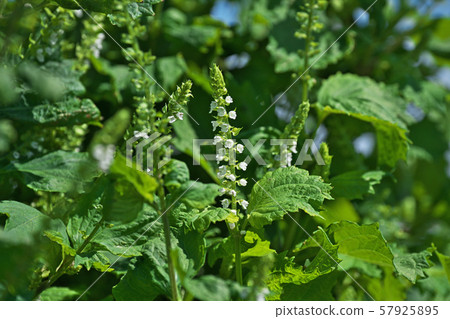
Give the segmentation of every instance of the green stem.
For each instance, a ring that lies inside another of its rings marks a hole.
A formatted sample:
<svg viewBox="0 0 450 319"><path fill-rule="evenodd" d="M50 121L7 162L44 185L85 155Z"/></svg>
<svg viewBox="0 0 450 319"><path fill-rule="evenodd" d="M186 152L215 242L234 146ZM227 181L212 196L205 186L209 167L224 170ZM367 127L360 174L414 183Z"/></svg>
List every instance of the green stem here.
<svg viewBox="0 0 450 319"><path fill-rule="evenodd" d="M309 56L309 51L311 43L311 31L313 16L313 0L309 0L308 21L306 33L306 40L304 54L304 65L303 84L302 101L304 102L308 100L308 78Z"/></svg>
<svg viewBox="0 0 450 319"><path fill-rule="evenodd" d="M158 177L159 185L157 192L160 203L160 214L162 214L166 251L169 273L169 278L171 289L171 296L173 301L178 301L178 292L173 261L171 253L172 251L172 247L170 235L170 222L169 218L170 210L166 208L165 196L165 192L163 183L163 179L158 167L159 159L159 153L155 151L153 162L153 171L157 173L154 175Z"/></svg>

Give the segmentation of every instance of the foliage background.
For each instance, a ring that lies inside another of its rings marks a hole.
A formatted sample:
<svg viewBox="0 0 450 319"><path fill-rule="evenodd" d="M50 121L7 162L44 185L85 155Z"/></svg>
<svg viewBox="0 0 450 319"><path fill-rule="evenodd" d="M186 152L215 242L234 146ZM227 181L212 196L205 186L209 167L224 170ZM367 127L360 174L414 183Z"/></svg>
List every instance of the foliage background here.
<svg viewBox="0 0 450 319"><path fill-rule="evenodd" d="M143 227L155 219L155 212L128 209L137 203L115 198L120 216L109 223L85 253L75 253L95 225L104 202L96 199L85 207L75 205L95 196L95 184L101 174L87 153L102 131L123 151L123 136L116 136L128 117L113 117L119 110L130 109L134 117L127 134L139 126L139 116L148 116L138 108L135 97L141 95L136 82L142 80L156 111L161 108L182 81L191 78L193 99L188 103L189 113L198 125L188 118L174 126L175 133L173 157L188 164L191 180L198 179L207 185L217 182L209 168L192 165L190 141L193 137L212 138L209 110L211 98L208 70L213 62L221 67L238 114L235 126L243 128L240 137L268 137L283 129L301 103L302 81L297 81L286 94L277 99L303 70L298 52L305 44L294 36L299 27L296 16L301 1L286 0L224 1L145 1L143 6L126 7L124 2L80 1L104 30L70 1L31 1L0 1L0 200L0 252L0 298L9 300L48 299L75 299L123 252L113 240L121 235L122 243L132 243ZM350 221L365 225L377 224L393 255L392 270L369 261L345 259L345 253L338 254L345 268L376 300L449 300L450 198L449 65L450 61L448 1L379 1L311 69L310 101L313 105L300 140L313 137L318 144L326 140L333 158L330 173L333 201L325 201L321 220L302 213L300 223L309 233L328 228L333 222ZM299 229L289 232L291 220L285 217L257 231L264 253L249 256L244 268L247 284L255 288L249 292L235 283L228 262L214 263L214 258L232 259L232 253L221 251L218 245L226 234L224 223L213 224L199 237L187 231L185 241L177 234L179 244L201 242L189 256L207 253L188 270L196 272L180 285L188 298L221 300L255 298L365 300L368 296L339 269L334 268L320 279L333 284L311 283L313 295L302 295L309 287L307 282L258 282L257 278L270 277L280 264L287 268L287 258L294 258L292 267L306 269L318 251L300 254L308 237ZM165 254L157 230L152 230L137 244L136 253L125 254L82 298L92 300L129 299L168 299ZM326 49L373 2L332 0L319 16L325 27L317 37L320 51ZM75 254L77 262L47 290L39 291L43 281L57 271L62 256ZM250 179L242 193L249 194L253 186L252 177L259 180L265 172L252 161L244 176ZM161 86L156 85L135 65L137 60ZM199 210L215 202L214 197L199 205ZM132 199L141 198L127 183ZM275 101L273 107L253 125L254 121ZM109 133L101 125L112 118ZM306 163L302 168L313 172L314 164ZM268 259L276 266L265 270ZM121 176L133 174L121 167ZM338 244L336 236L329 244ZM175 217L171 226L178 227Z"/></svg>

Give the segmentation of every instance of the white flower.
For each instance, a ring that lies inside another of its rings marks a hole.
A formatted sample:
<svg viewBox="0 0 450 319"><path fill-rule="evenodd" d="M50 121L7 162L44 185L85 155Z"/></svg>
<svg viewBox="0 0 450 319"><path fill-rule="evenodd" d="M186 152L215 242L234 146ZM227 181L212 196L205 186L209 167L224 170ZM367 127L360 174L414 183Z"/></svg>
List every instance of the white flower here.
<svg viewBox="0 0 450 319"><path fill-rule="evenodd" d="M138 138L142 138L142 137L147 139L148 138L149 138L148 134L145 132L134 131L134 137Z"/></svg>
<svg viewBox="0 0 450 319"><path fill-rule="evenodd" d="M294 141L292 146L290 147L290 151L293 153L297 153L297 148L296 150L297 143L298 142Z"/></svg>
<svg viewBox="0 0 450 319"><path fill-rule="evenodd" d="M225 141L225 148L229 148L228 149L232 148L234 143L233 140L229 139Z"/></svg>
<svg viewBox="0 0 450 319"><path fill-rule="evenodd" d="M169 119L169 123L174 123L176 120L175 116L169 116L168 119Z"/></svg>
<svg viewBox="0 0 450 319"><path fill-rule="evenodd" d="M183 120L184 113L182 112L178 112L177 114L176 112L176 116L179 120Z"/></svg>
<svg viewBox="0 0 450 319"><path fill-rule="evenodd" d="M212 101L210 105L210 112L208 113L212 113L215 109L217 107L217 103L216 101Z"/></svg>
<svg viewBox="0 0 450 319"><path fill-rule="evenodd" d="M292 152L291 154L290 152L286 154L286 158L287 166L291 166L292 158Z"/></svg>
<svg viewBox="0 0 450 319"><path fill-rule="evenodd" d="M225 102L229 104L233 103L233 100L231 96L227 96L225 99Z"/></svg>
<svg viewBox="0 0 450 319"><path fill-rule="evenodd" d="M240 179L238 182L239 185L242 186L246 186L247 184L247 180L244 179Z"/></svg>
<svg viewBox="0 0 450 319"><path fill-rule="evenodd" d="M216 121L211 121L213 127L213 131L215 131L219 125L220 124Z"/></svg>
<svg viewBox="0 0 450 319"><path fill-rule="evenodd" d="M219 154L216 154L216 161L219 162L223 160L224 160L224 156Z"/></svg>
<svg viewBox="0 0 450 319"><path fill-rule="evenodd" d="M222 203L222 207L224 208L228 208L230 203L228 199L224 199L220 202Z"/></svg>
<svg viewBox="0 0 450 319"><path fill-rule="evenodd" d="M222 141L222 137L220 136L215 136L214 139L213 144L216 145L216 144L221 142Z"/></svg>
<svg viewBox="0 0 450 319"><path fill-rule="evenodd" d="M231 213L234 213L232 214L237 215L237 211L234 209L230 209Z"/></svg>
<svg viewBox="0 0 450 319"><path fill-rule="evenodd" d="M221 195L225 194L226 190L225 188L220 188L219 190L220 194L223 194Z"/></svg>
<svg viewBox="0 0 450 319"><path fill-rule="evenodd" d="M228 193L230 194L228 195L234 196L238 195L237 194L235 190L231 190L231 188Z"/></svg>
<svg viewBox="0 0 450 319"><path fill-rule="evenodd" d="M220 166L219 169L218 174L217 174L219 178L223 178L226 175L227 171L227 167L224 165Z"/></svg>
<svg viewBox="0 0 450 319"><path fill-rule="evenodd" d="M247 202L249 201L243 200L242 200L239 202L241 206L245 209L247 209L249 203Z"/></svg>
<svg viewBox="0 0 450 319"><path fill-rule="evenodd" d="M245 162L240 162L238 165L239 169L243 170L244 172L247 168L247 163Z"/></svg>
<svg viewBox="0 0 450 319"><path fill-rule="evenodd" d="M239 153L242 153L244 149L244 146L241 144L237 144L237 147L236 148Z"/></svg>
<svg viewBox="0 0 450 319"><path fill-rule="evenodd" d="M83 12L80 8L80 10L74 10L73 12L76 17L81 18L83 16Z"/></svg>
<svg viewBox="0 0 450 319"><path fill-rule="evenodd" d="M230 111L228 115L229 115L229 118L234 119L236 119L237 115L235 111Z"/></svg>
<svg viewBox="0 0 450 319"><path fill-rule="evenodd" d="M111 144L109 145L105 145L99 144L94 147L92 155L98 162L99 168L104 172L108 171L112 163L114 158L115 146Z"/></svg>
<svg viewBox="0 0 450 319"><path fill-rule="evenodd" d="M233 230L235 227L235 223L230 223L228 224L230 229Z"/></svg>
<svg viewBox="0 0 450 319"><path fill-rule="evenodd" d="M221 124L220 123L221 131L224 133L228 132L229 129L229 125L225 123Z"/></svg>
<svg viewBox="0 0 450 319"><path fill-rule="evenodd" d="M230 180L233 181L237 180L236 179L235 175L231 174L227 174L225 177Z"/></svg>
<svg viewBox="0 0 450 319"><path fill-rule="evenodd" d="M224 107L219 107L218 109L217 107L217 112L219 117L223 117L226 113L226 111Z"/></svg>

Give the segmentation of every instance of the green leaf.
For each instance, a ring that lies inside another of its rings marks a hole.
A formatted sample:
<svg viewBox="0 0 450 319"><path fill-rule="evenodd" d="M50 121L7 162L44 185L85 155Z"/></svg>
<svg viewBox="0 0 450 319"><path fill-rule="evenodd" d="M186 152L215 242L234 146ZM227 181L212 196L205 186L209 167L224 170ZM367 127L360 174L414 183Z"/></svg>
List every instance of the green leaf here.
<svg viewBox="0 0 450 319"><path fill-rule="evenodd" d="M222 279L218 277L210 275L206 275L195 279L189 279L184 282L184 286L187 291L192 294L194 298L198 300L209 301L228 301L232 300L241 299L246 295L248 295L248 288L240 286L235 282L230 281Z"/></svg>
<svg viewBox="0 0 450 319"><path fill-rule="evenodd" d="M120 179L125 180L133 185L136 190L142 197L150 202L154 201L153 200L153 195L157 188L157 183L155 179L151 176L132 167L127 166L125 158L118 153L110 169L111 174L117 175Z"/></svg>
<svg viewBox="0 0 450 319"><path fill-rule="evenodd" d="M8 218L5 225L4 230L14 241L18 243L22 242L26 243L31 240L33 235L45 231L45 235L51 239L65 245L70 246L64 223L58 219L52 219L34 208L19 202L13 201L2 201L0 204L0 214L6 214Z"/></svg>
<svg viewBox="0 0 450 319"><path fill-rule="evenodd" d="M159 295L170 295L170 288L165 249L164 242L158 238L149 241L145 255L137 259L130 266L130 268L117 285L113 287L112 293L116 300L140 301L147 300L153 300Z"/></svg>
<svg viewBox="0 0 450 319"><path fill-rule="evenodd" d="M66 287L50 287L40 294L39 299L39 300L44 301L68 301L73 300L81 294L79 291Z"/></svg>
<svg viewBox="0 0 450 319"><path fill-rule="evenodd" d="M61 151L57 151L22 164L19 163L13 164L20 172L32 174L26 176L27 186L34 190L40 190L50 192L68 192L72 191L80 193L85 191L87 184L100 174L98 169L96 163L92 161L87 153L80 153Z"/></svg>
<svg viewBox="0 0 450 319"><path fill-rule="evenodd" d="M73 98L64 101L56 102L52 104L44 104L31 107L19 107L0 108L0 115L7 118L27 123L40 124L47 126L70 126L93 122L100 119L100 112L93 102L89 99L83 99Z"/></svg>
<svg viewBox="0 0 450 319"><path fill-rule="evenodd" d="M252 246L241 253L242 259L250 257L261 257L277 252L270 248L270 241L266 241L261 239L256 233L250 231L246 231L244 238L245 243L247 243ZM244 248L248 245L244 245Z"/></svg>
<svg viewBox="0 0 450 319"><path fill-rule="evenodd" d="M196 181L188 181L181 185L179 189L172 193L168 197L168 205L175 202L179 203L183 203L192 208L201 209L206 208L207 206L215 203L215 198L220 195L219 190L220 186L216 184L206 184Z"/></svg>
<svg viewBox="0 0 450 319"><path fill-rule="evenodd" d="M364 225L360 226L356 223L344 221L329 225L327 232L329 235L339 247L338 252L339 258L342 258L342 267L345 269L349 269L362 262L387 268L393 269L393 256L380 231L377 223L369 225Z"/></svg>
<svg viewBox="0 0 450 319"><path fill-rule="evenodd" d="M400 256L396 256L393 261L394 266L398 273L406 278L413 283L416 283L417 278L426 278L427 276L424 270L431 267L429 259L432 255L431 251L425 250L419 253L414 253Z"/></svg>
<svg viewBox="0 0 450 319"><path fill-rule="evenodd" d="M215 223L220 221L224 221L232 213L228 210L223 208L209 207L200 212L196 210L192 210L188 213L187 224L195 230L199 232L203 232L209 228L210 223Z"/></svg>
<svg viewBox="0 0 450 319"><path fill-rule="evenodd" d="M362 199L363 195L376 193L373 186L380 183L381 179L386 174L382 171L371 171L367 172L361 171L351 171L339 175L332 178L330 182L333 187L333 189L331 193L334 198L341 197L349 199Z"/></svg>
<svg viewBox="0 0 450 319"><path fill-rule="evenodd" d="M189 169L185 163L179 160L171 159L164 167L166 174L164 177L164 184L168 189L172 191L178 188L183 184L189 181L190 177Z"/></svg>
<svg viewBox="0 0 450 319"><path fill-rule="evenodd" d="M438 258L444 269L449 283L450 283L450 256L445 255L437 251L437 249L436 248L435 252Z"/></svg>
<svg viewBox="0 0 450 319"><path fill-rule="evenodd" d="M310 256L312 252L316 254L315 255L311 262L306 265L305 270L307 272L313 272L318 269L322 273L327 273L336 268L338 263L342 261L338 256L338 245L332 244L326 233L323 229L319 227L319 229L312 234L312 237L310 237L299 246L298 248L293 251L298 255L300 254Z"/></svg>
<svg viewBox="0 0 450 319"><path fill-rule="evenodd" d="M308 171L294 167L280 168L274 171L268 173L257 183L253 187L250 197L249 205L247 211L249 215L249 221L252 226L259 228L275 220L280 219L288 212L295 212L302 210L312 216L319 216L318 209L325 199L332 199L329 193L331 189L330 185L324 183L320 176L310 176Z"/></svg>
<svg viewBox="0 0 450 319"><path fill-rule="evenodd" d="M156 13L154 13L152 5L162 2L164 0L141 0L138 2L132 2L128 4L127 5L127 10L133 19L141 18L139 17L143 16L152 16Z"/></svg>
<svg viewBox="0 0 450 319"><path fill-rule="evenodd" d="M383 165L394 166L399 159L406 159L406 155L409 141L406 136L407 129L406 124L411 120L405 115L406 103L385 86L365 77L361 77L351 74L337 74L325 80L318 93L318 101L322 119L331 114L341 114L350 116L363 121L371 123L376 131L378 144L378 164Z"/></svg>
<svg viewBox="0 0 450 319"><path fill-rule="evenodd" d="M193 158L194 154L193 141L199 139L196 133L189 120L185 119L186 120L173 122L172 126L176 134L176 135L171 141L176 148L180 151ZM198 160L200 165L208 174L212 179L218 183L220 183L214 168L211 163L207 161L204 157L200 156L199 158L193 160ZM209 88L209 82L208 85Z"/></svg>
<svg viewBox="0 0 450 319"><path fill-rule="evenodd" d="M285 300L298 301L333 301L334 297L332 293L333 287L336 285L338 276L338 271L333 272L320 276L302 285L298 285L293 283L288 283L284 285L283 291L280 297L280 300L287 301Z"/></svg>
<svg viewBox="0 0 450 319"><path fill-rule="evenodd" d="M161 221L157 219L159 215L157 213L150 205L144 205L142 210L138 213L137 217L133 221L126 223L109 224L104 228L93 238L92 242L99 245L99 246L117 256L130 257L143 255L144 247L149 239L150 238L161 231L162 227Z"/></svg>
<svg viewBox="0 0 450 319"><path fill-rule="evenodd" d="M73 0L56 0L57 3L61 6L68 9L78 10L82 8L88 11L94 11L104 13L108 13L112 12L113 7L110 0L98 0L94 1L88 0L77 0L78 4Z"/></svg>

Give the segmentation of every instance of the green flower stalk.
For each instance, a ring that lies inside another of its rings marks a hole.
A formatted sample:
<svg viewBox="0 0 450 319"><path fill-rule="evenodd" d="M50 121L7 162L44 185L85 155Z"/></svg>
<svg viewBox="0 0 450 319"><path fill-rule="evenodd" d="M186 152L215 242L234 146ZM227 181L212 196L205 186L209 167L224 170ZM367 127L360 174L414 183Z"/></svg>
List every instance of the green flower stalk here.
<svg viewBox="0 0 450 319"><path fill-rule="evenodd" d="M242 153L244 149L243 145L236 142L233 138L239 133L240 129L230 125L230 120L236 119L237 115L235 110L227 110L233 102L231 96L227 95L227 91L222 73L217 65L213 65L210 69L211 86L213 90L213 100L210 106L210 113L213 113L214 120L212 121L213 131L218 131L214 138L214 143L217 147L216 161L220 165L218 171L218 176L222 183L221 193L229 197L222 200L222 207L230 210L235 217L235 219L227 224L231 234L235 239L235 256L236 280L242 285L242 273L240 243L241 235L238 222L240 208L247 209L248 201L241 199L237 200L237 186L246 186L248 181L244 178L240 178L237 172L240 170L245 171L247 167L247 162L238 162L236 158L236 153Z"/></svg>
<svg viewBox="0 0 450 319"><path fill-rule="evenodd" d="M317 10L324 10L327 5L327 1L321 0L308 0L300 7L301 11L297 13L297 20L301 25L300 29L295 34L296 37L300 39L304 39L305 43L304 50L299 50L299 55L304 58L303 68L299 73L304 75L302 76L303 86L302 101L305 102L308 100L308 84L311 78L308 73L310 65L309 57L319 53L317 49L318 43L314 38L314 33L318 33L323 28L323 24L318 22L319 18L317 14Z"/></svg>

